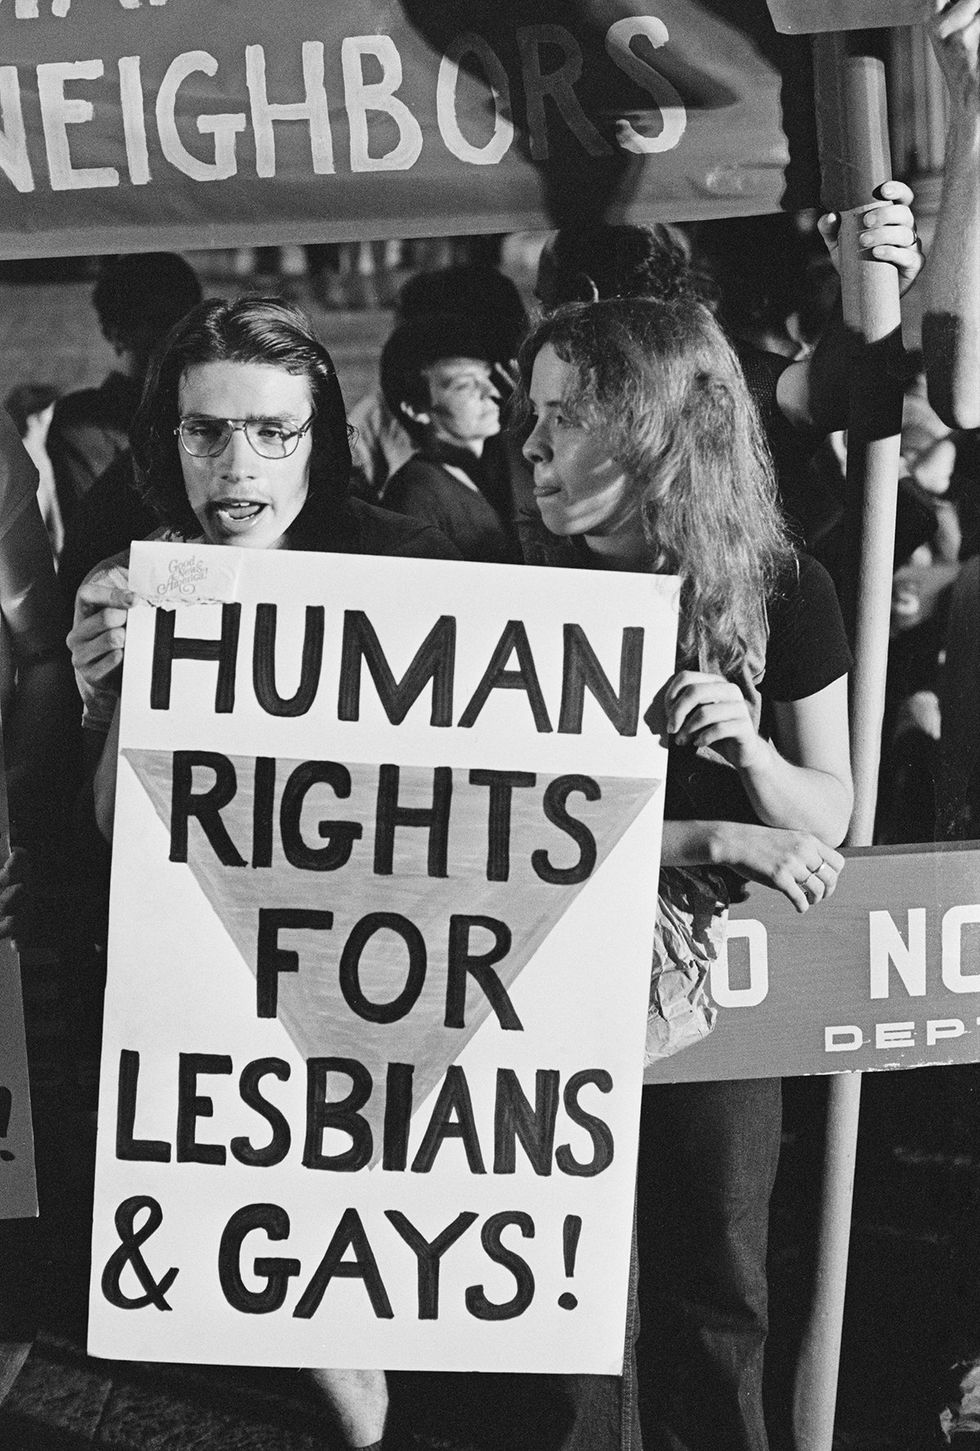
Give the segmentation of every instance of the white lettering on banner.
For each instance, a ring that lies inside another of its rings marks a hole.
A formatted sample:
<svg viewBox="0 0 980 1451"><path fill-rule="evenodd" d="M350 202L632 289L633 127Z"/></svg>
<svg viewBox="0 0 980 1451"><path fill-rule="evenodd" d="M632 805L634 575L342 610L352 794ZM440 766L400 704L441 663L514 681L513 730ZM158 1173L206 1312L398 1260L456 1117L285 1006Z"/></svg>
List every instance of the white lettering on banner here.
<svg viewBox="0 0 980 1451"><path fill-rule="evenodd" d="M869 948L870 994L871 999L888 998L890 989L889 964L893 964L910 996L924 996L926 992L926 909L912 907L908 912L908 942L903 938L899 928L887 910L869 911Z"/></svg>
<svg viewBox="0 0 980 1451"><path fill-rule="evenodd" d="M916 1035L922 1031L922 1025L912 1021L876 1022L868 1026L873 1030L873 1047L878 1051L915 1048L920 1045ZM854 1051L870 1043L857 1025L835 1025L824 1028L824 1052L845 1052ZM960 1018L926 1019L924 1026L925 1046L932 1048L942 1041L961 1038L971 1031Z"/></svg>
<svg viewBox="0 0 980 1451"><path fill-rule="evenodd" d="M177 97L182 84L191 74L202 73L212 78L218 70L218 61L207 52L198 50L180 54L170 64L159 89L156 106L157 124L163 153L175 168L197 181L224 180L236 174L237 168L235 135L246 128L245 113L229 113L198 117L196 123L199 134L214 134L214 162L203 162L188 152L181 141L176 122Z"/></svg>
<svg viewBox="0 0 980 1451"><path fill-rule="evenodd" d="M633 39L642 35L655 50L668 44L669 34L663 22L652 16L633 16L616 21L608 30L605 42L607 52L616 65L652 96L661 112L663 125L658 136L648 136L638 133L628 120L621 118L617 124L617 143L621 148L637 154L665 152L677 146L686 129L687 114L680 94L658 71L640 59L632 47Z"/></svg>
<svg viewBox="0 0 980 1451"><path fill-rule="evenodd" d="M15 0L14 7L15 19L38 19L40 14L39 0ZM50 14L56 18L65 18L70 12L72 0L52 0ZM118 0L123 9L138 9L143 0ZM147 0L151 6L161 6L166 4L168 0Z"/></svg>
<svg viewBox="0 0 980 1451"><path fill-rule="evenodd" d="M406 170L414 165L422 151L423 141L421 127L409 108L395 94L402 84L403 75L401 57L392 39L385 35L347 37L342 41L341 57L350 134L350 162L352 172ZM370 155L367 113L371 111L388 115L398 130L399 140L395 147L377 159ZM372 83L366 82L363 72L364 55L372 55L382 67L382 80Z"/></svg>
<svg viewBox="0 0 980 1451"><path fill-rule="evenodd" d="M897 1022L895 1023L876 1023L875 1028L875 1049L883 1049L895 1047L914 1047L914 1022Z"/></svg>
<svg viewBox="0 0 980 1451"><path fill-rule="evenodd" d="M67 131L67 126L89 123L95 115L93 104L87 100L66 97L64 89L66 82L73 80L99 80L104 72L103 61L95 59L87 61L45 63L37 66L37 83L51 188L56 191L118 186L119 175L115 168L76 168L72 166Z"/></svg>
<svg viewBox="0 0 980 1451"><path fill-rule="evenodd" d="M824 1031L824 1044L826 1052L853 1051L863 1046L864 1039L860 1028L853 1025L827 1026Z"/></svg>
<svg viewBox="0 0 980 1451"><path fill-rule="evenodd" d="M717 1005L724 1008L755 1007L762 1003L768 994L769 984L768 961L768 935L765 927L761 922L751 919L730 920L727 925L724 944L718 957L710 966L710 993ZM748 951L749 981L745 987L732 987L729 954L729 946L734 939L745 939Z"/></svg>
<svg viewBox="0 0 980 1451"><path fill-rule="evenodd" d="M505 68L497 55L482 37L472 32L465 32L451 42L440 64L436 94L437 120L441 136L448 150L460 160L476 165L498 164L510 147L514 137L509 80ZM456 95L461 61L467 56L475 56L487 80L494 109L494 129L492 137L483 147L474 146L462 133L456 114Z"/></svg>
<svg viewBox="0 0 980 1451"><path fill-rule="evenodd" d="M40 157L31 153L42 135L52 191L119 187L122 175L115 165L79 167L72 162L69 126L89 125L88 136L126 154L125 180L137 187L155 180L150 159L157 137L164 160L194 182L223 180L239 175L238 134L252 128L256 177L273 179L277 173L277 123L299 123L307 127L313 175L336 173L323 41L301 42L302 96L291 100L270 100L267 72L272 58L261 44L244 46L242 73L201 48L177 54L166 67L155 96L156 139L147 114L154 93L139 53L118 58L118 97L106 93L112 63L99 58L24 65L24 85L36 84L41 126L29 133L25 124L20 68L0 65L0 170L19 193L33 192ZM342 38L340 56L350 140L350 172L406 171L416 165L425 144L422 123L398 93L403 85L403 60L392 37L381 34ZM467 166L497 165L513 147L512 80L500 56L482 35L467 31L453 38L440 62L435 87L435 120L445 151ZM574 36L560 24L519 26L516 37L527 108L528 146L533 161L546 162L553 152L556 125L567 129L588 156L610 156L617 150L585 113L574 89L584 69L583 51ZM670 40L665 25L653 16L635 16L616 21L605 34L605 46L614 64L652 97L663 119L658 135L642 135L626 116L614 119L618 147L634 154L662 153L679 145L688 119L681 97L644 56L643 47L663 48ZM248 94L249 109L197 115L191 108L205 87L190 80L201 76L216 80L215 96ZM104 81L92 100L65 92L69 84ZM184 141L194 131L213 140L208 154L198 156ZM384 154L372 154L372 129L379 136L392 137ZM461 107L461 70L469 77L466 107ZM461 115L470 117L479 134L464 134ZM631 115L657 115L653 105Z"/></svg>
<svg viewBox="0 0 980 1451"><path fill-rule="evenodd" d="M955 1019L945 1019L943 1020L930 1020L926 1026L927 1046L934 1046L936 1042L943 1039L956 1038L963 1036L966 1032L965 1024L961 1020Z"/></svg>
<svg viewBox="0 0 980 1451"><path fill-rule="evenodd" d="M143 100L144 102L141 75L141 58L137 56L120 57L119 67L121 110L124 132L129 180L134 185L148 184L151 179Z"/></svg>
<svg viewBox="0 0 980 1451"><path fill-rule="evenodd" d="M582 52L573 35L562 26L551 24L519 27L517 35L527 106L530 154L534 161L548 160L550 153L544 99L551 98L568 127L586 152L592 156L607 155L613 150L589 120L575 95L574 86L581 76L583 68ZM542 72L540 50L547 45L558 47L564 53L560 67L546 74Z"/></svg>
<svg viewBox="0 0 980 1451"><path fill-rule="evenodd" d="M960 993L980 991L980 971L964 974L962 970L962 932L964 926L980 924L980 905L953 906L944 914L942 925L942 979L945 986L954 992Z"/></svg>
<svg viewBox="0 0 980 1451"><path fill-rule="evenodd" d="M34 181L28 149L28 140L23 116L17 68L9 65L0 67L0 159L0 168L20 193L28 193L34 191Z"/></svg>
<svg viewBox="0 0 980 1451"><path fill-rule="evenodd" d="M276 174L274 123L281 121L302 121L308 123L313 171L317 175L333 173L335 169L328 105L324 82L324 48L322 42L303 42L302 61L305 93L303 102L273 104L269 102L266 83L266 62L264 49L257 45L246 46L246 81L249 93L255 148L257 176L272 177Z"/></svg>

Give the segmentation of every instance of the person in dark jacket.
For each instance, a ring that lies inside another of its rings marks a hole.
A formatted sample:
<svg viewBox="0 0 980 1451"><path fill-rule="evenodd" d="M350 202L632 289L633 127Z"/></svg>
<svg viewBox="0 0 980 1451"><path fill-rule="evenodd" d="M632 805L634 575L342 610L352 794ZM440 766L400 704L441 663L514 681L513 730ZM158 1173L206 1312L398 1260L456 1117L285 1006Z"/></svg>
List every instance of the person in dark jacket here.
<svg viewBox="0 0 980 1451"><path fill-rule="evenodd" d="M437 526L469 561L498 563L519 562L506 462L503 452L491 446L501 433L500 396L494 378L493 350L483 329L467 316L445 313L414 317L397 327L383 347L380 364L381 387L388 406L405 427L416 451L389 479L382 498L385 506Z"/></svg>

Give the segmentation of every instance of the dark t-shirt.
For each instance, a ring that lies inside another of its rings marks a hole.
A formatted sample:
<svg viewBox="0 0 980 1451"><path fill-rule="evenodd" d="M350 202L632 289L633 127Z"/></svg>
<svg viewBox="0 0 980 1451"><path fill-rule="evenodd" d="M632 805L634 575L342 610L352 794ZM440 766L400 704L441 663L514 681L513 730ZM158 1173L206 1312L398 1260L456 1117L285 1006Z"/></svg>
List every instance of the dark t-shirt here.
<svg viewBox="0 0 980 1451"><path fill-rule="evenodd" d="M823 437L820 430L795 426L784 415L776 399L779 377L794 361L787 356L764 351L742 341L735 341L733 345L742 367L748 389L756 406L772 459L782 509L798 542L807 542L826 520L828 511L835 513L836 505L826 500L813 477L811 463Z"/></svg>
<svg viewBox="0 0 980 1451"><path fill-rule="evenodd" d="M783 581L768 607L769 635L766 653L766 668L760 691L764 701L788 702L804 698L819 691L850 670L853 663L834 586L825 568L809 555L801 552L797 557L799 568Z"/></svg>
<svg viewBox="0 0 980 1451"><path fill-rule="evenodd" d="M119 373L110 373L98 387L68 394L56 402L47 442L47 449L54 473L57 493L63 519L67 528L77 501L87 493L95 481L128 446L128 431L140 396L141 384Z"/></svg>
<svg viewBox="0 0 980 1451"><path fill-rule="evenodd" d="M773 734L772 703L788 703L816 694L850 671L853 661L833 583L823 566L806 554L798 554L796 566L788 570L767 606L768 633L764 673L757 686L761 700L760 733L768 738ZM706 757L690 748L670 746L664 815L669 819L708 819L753 821L757 819L737 772L724 762Z"/></svg>
<svg viewBox="0 0 980 1451"><path fill-rule="evenodd" d="M383 496L383 506L432 524L454 543L465 560L493 563L521 563L521 555L512 518L511 485L507 475L507 455L497 439L490 439L479 460L471 451L432 440L399 467L386 484Z"/></svg>

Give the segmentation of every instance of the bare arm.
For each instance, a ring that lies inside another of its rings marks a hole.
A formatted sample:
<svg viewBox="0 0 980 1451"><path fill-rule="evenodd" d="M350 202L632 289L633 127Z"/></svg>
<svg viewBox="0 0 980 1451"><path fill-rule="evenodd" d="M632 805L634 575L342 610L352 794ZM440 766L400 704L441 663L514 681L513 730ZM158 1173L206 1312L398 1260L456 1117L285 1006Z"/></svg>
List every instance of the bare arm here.
<svg viewBox="0 0 980 1451"><path fill-rule="evenodd" d="M980 0L962 0L942 7L937 0L928 0L929 34L949 91L949 122L941 203L924 279L923 345L930 403L948 426L968 429L980 427L980 183Z"/></svg>
<svg viewBox="0 0 980 1451"><path fill-rule="evenodd" d="M67 639L83 698L97 691L102 698L116 699L108 732L91 729L83 731L86 765L92 781L95 816L100 832L110 842L112 838L119 722L119 693L129 607L134 603L135 597L130 590L95 579L84 582L76 598L74 625Z"/></svg>
<svg viewBox="0 0 980 1451"><path fill-rule="evenodd" d="M777 402L785 418L795 427L814 428L826 433L847 427L849 410L848 371L841 361L853 352L853 343L838 307L811 352L785 369L777 381ZM902 293L912 285L922 268L922 258L911 209L913 194L905 184L891 179L878 187L862 218L864 230L859 235L859 243L876 261L889 262L897 268ZM834 212L820 218L819 228L837 271L840 267L838 240L840 217ZM903 355L900 335L875 350L875 368L868 371L871 381L879 370L878 352L884 364Z"/></svg>
<svg viewBox="0 0 980 1451"><path fill-rule="evenodd" d="M670 822L664 828L663 860L667 865L728 865L747 877L782 891L800 911L833 891L843 860L835 848L846 832L853 801L848 742L846 676L804 699L775 705L777 745L759 737L740 688L719 676L690 671L677 674L666 691L667 727L678 742L713 747L726 757L739 773L761 825L722 821Z"/></svg>

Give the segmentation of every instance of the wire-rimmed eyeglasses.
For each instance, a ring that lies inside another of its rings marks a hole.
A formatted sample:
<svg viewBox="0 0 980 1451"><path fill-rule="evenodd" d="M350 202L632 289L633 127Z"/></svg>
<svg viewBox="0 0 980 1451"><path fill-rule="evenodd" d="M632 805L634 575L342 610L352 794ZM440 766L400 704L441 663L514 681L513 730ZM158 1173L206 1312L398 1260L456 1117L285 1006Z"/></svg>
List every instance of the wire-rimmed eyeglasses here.
<svg viewBox="0 0 980 1451"><path fill-rule="evenodd" d="M195 416L183 417L174 432L184 451L191 457L215 457L223 453L235 431L241 430L255 453L266 459L280 459L293 455L300 440L310 429L314 421L314 414L298 429L267 419L224 419Z"/></svg>

